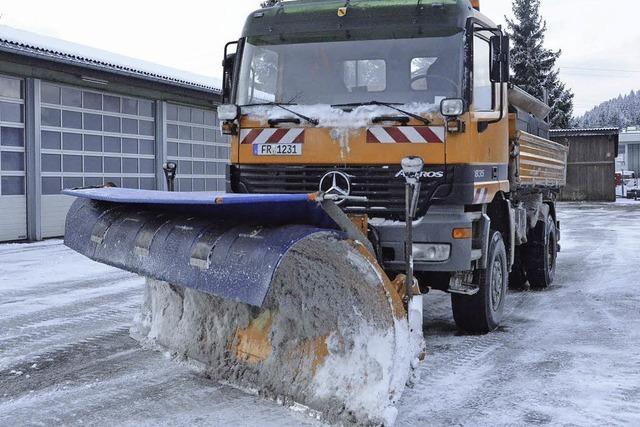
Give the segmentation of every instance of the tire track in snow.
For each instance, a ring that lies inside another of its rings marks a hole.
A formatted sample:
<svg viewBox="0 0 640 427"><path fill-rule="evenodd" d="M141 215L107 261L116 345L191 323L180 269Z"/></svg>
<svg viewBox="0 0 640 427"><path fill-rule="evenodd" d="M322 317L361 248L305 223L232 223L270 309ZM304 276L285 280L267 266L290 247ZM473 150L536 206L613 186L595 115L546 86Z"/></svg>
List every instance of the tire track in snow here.
<svg viewBox="0 0 640 427"><path fill-rule="evenodd" d="M35 327L30 331L4 339L0 338L0 348L4 348L2 354L3 358L0 362L0 367L7 364L23 358L27 355L37 354L38 351L49 349L59 343L71 339L83 337L89 337L97 331L107 328L129 326L140 305L139 303L122 306L118 308L62 320L56 325L45 327Z"/></svg>
<svg viewBox="0 0 640 427"><path fill-rule="evenodd" d="M99 365L101 359L122 351L138 348L138 344L128 336L129 327L121 325L107 330L101 333L94 333L85 339L47 347L45 352L30 355L27 360L15 363L0 370L0 389L11 390L10 398L14 399L32 389L37 384L38 388L46 387L54 385L63 377L69 380L88 366L83 366L82 362ZM91 372L98 374L92 366ZM23 374L31 375L26 379ZM107 375L112 372L103 372ZM4 397L9 397L7 393Z"/></svg>
<svg viewBox="0 0 640 427"><path fill-rule="evenodd" d="M446 345L456 347L452 350L434 355L442 360L451 360L447 367L454 371L465 367L479 358L484 356L499 345L503 341L504 337L500 331L495 331L497 332L485 335L463 335L452 337L456 341L452 344L448 338ZM507 308L505 312L505 320L510 319L515 311L522 307L527 301L530 292L509 292L508 297ZM429 379L435 381L450 376L450 371L444 371L437 367L435 363L429 363L435 360L428 355L424 365L426 367L422 371L426 373L428 369L435 372L429 372ZM428 333L425 338L427 341L431 338Z"/></svg>
<svg viewBox="0 0 640 427"><path fill-rule="evenodd" d="M300 414L296 414L281 406L214 383L203 375L154 351L144 350L128 335L128 328L121 328L43 355L35 369L29 362L14 366L12 370L24 372L19 376L12 375L10 370L0 371L0 389L12 390L11 396L0 394L0 425L16 419L31 419L42 425L69 425L104 424L106 420L120 420L117 424L137 426L145 425L154 426L162 420L161 425L261 425L260 418L274 419L274 413L281 413L279 426L321 425ZM149 406L153 406L153 414L148 413ZM194 401L201 402L194 409Z"/></svg>
<svg viewBox="0 0 640 427"><path fill-rule="evenodd" d="M32 311L11 316L11 312L5 311L6 317L0 319L0 330L5 332L12 329L19 329L42 322L63 318L67 318L80 315L88 310L100 306L117 306L141 295L143 291L142 286L144 279L136 277L123 281L106 281L104 285L117 284L116 288L105 287L103 292L92 293L82 288L77 288L78 294L76 298L66 295L59 295L60 299L64 298L65 302L47 301L47 298L56 299L57 294L51 295L40 301L38 296L29 299L46 304L42 310L36 309ZM103 287L95 287L94 290L99 291Z"/></svg>
<svg viewBox="0 0 640 427"><path fill-rule="evenodd" d="M134 275L134 274L114 269L114 270L100 275L100 277L91 276L78 278L77 279L46 282L46 285L31 287L27 289L17 289L0 291L0 305L6 304L13 301L2 301L8 298L41 298L49 296L53 296L70 291L74 291L80 288L85 289L95 289L119 283L139 276Z"/></svg>
<svg viewBox="0 0 640 427"><path fill-rule="evenodd" d="M27 253L32 253L34 252L41 253L44 251L65 252L70 250L66 248L62 242L50 244L19 244L23 247L7 249L0 248L0 255L21 255Z"/></svg>
<svg viewBox="0 0 640 427"><path fill-rule="evenodd" d="M477 373L480 367L488 365L483 361L490 360L490 356L499 351L505 339L511 339L510 335L504 331L508 326L487 335L476 335L440 336L427 333L425 337L429 349L429 340L436 340L418 371L419 378L414 386L406 389L399 407L402 422L407 425L423 425L435 422L425 412L425 396L435 396L450 387L452 383L458 382L462 384L466 381L470 373ZM514 313L522 308L530 299L533 293L525 291L509 291L505 313L505 320L508 324ZM480 396L475 396L465 401L465 407L481 407L488 398L484 399ZM454 419L443 419L440 423L456 423ZM438 410L435 406L440 404L435 402L432 411Z"/></svg>

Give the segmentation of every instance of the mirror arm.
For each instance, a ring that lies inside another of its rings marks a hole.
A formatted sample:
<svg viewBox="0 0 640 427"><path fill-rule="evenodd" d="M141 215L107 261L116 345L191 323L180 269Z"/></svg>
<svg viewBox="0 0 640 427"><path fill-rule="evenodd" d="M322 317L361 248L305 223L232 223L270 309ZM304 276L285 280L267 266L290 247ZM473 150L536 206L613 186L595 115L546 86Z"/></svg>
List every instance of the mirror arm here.
<svg viewBox="0 0 640 427"><path fill-rule="evenodd" d="M239 41L233 41L226 44L224 48L223 68L222 91L222 104L228 103L230 98L229 93L231 89L228 85L228 78L230 71L228 61L229 54L228 53L229 47L235 45L237 46L239 43ZM235 59L234 62L235 65Z"/></svg>
<svg viewBox="0 0 640 427"><path fill-rule="evenodd" d="M484 29L494 32L499 38L500 49L498 65L500 74L500 77L497 82L500 86L500 101L499 118L485 122L487 125L497 123L503 120L504 116L504 112L505 84L507 84L509 79L509 72L507 68L506 77L503 72L504 62L508 60L509 52L502 52L506 44L505 40L508 36L503 33L501 25L496 28Z"/></svg>
<svg viewBox="0 0 640 427"><path fill-rule="evenodd" d="M499 116L497 119L493 120L487 121L487 125L497 123L501 121L504 117L504 87L506 85L502 82L499 83L500 87L500 107Z"/></svg>

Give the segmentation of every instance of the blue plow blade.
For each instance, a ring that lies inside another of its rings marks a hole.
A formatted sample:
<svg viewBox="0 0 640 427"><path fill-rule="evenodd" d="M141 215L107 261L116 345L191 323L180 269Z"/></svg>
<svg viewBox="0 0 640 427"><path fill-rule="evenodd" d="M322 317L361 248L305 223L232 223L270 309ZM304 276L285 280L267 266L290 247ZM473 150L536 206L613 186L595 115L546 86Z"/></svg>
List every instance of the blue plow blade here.
<svg viewBox="0 0 640 427"><path fill-rule="evenodd" d="M274 275L282 259L295 244L315 234L329 233L340 239L346 238L332 219L326 214L320 204L307 194L228 194L212 192L183 193L115 188L64 190L62 194L77 197L66 218L65 245L95 261L179 286L190 288L226 299L259 307L263 304Z"/></svg>

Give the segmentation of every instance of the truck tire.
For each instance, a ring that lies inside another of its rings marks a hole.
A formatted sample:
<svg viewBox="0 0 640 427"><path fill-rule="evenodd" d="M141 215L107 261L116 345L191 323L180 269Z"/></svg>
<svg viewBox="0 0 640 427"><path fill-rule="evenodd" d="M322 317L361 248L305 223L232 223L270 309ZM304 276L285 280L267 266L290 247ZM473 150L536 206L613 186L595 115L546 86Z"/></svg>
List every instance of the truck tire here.
<svg viewBox="0 0 640 427"><path fill-rule="evenodd" d="M492 230L490 238L487 260L487 270L476 270L474 281L480 288L479 292L472 296L453 294L451 298L454 319L458 327L465 332L476 334L486 334L496 329L502 320L509 276L507 262L507 254L501 233Z"/></svg>
<svg viewBox="0 0 640 427"><path fill-rule="evenodd" d="M539 221L533 231L533 240L525 246L524 260L526 275L532 289L545 289L552 285L555 275L558 248L557 231L554 218L549 215L545 221Z"/></svg>

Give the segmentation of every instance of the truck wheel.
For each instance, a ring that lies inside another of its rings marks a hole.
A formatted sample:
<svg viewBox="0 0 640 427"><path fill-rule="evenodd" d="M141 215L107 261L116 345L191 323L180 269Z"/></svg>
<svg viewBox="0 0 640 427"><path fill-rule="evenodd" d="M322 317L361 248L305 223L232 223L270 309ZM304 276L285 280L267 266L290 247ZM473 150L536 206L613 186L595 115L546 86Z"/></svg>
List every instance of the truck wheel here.
<svg viewBox="0 0 640 427"><path fill-rule="evenodd" d="M534 240L526 245L526 250L524 256L524 261L526 273L528 279L531 287L535 289L547 289L554 281L558 248L557 233L555 222L552 216L549 216L546 221L539 221L533 231Z"/></svg>
<svg viewBox="0 0 640 427"><path fill-rule="evenodd" d="M480 287L479 293L472 296L453 294L451 298L454 318L458 327L464 331L476 334L485 334L497 329L502 319L507 290L508 278L507 256L502 236L499 232L492 232L487 257L487 270L476 270L474 282Z"/></svg>

